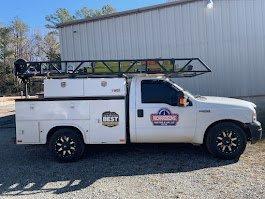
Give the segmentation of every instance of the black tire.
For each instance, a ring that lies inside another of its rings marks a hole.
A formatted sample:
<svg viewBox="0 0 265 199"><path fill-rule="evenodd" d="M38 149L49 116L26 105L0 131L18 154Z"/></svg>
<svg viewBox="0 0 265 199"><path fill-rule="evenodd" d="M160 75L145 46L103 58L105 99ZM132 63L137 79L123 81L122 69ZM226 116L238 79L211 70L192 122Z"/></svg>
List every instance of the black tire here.
<svg viewBox="0 0 265 199"><path fill-rule="evenodd" d="M78 131L74 129L68 128L64 128L57 130L51 137L49 141L49 148L55 158L61 162L71 162L76 161L82 158L85 149L85 145L82 137Z"/></svg>
<svg viewBox="0 0 265 199"><path fill-rule="evenodd" d="M247 138L245 133L243 129L239 126L231 122L224 122L216 125L212 127L209 131L206 136L205 142L207 150L213 155L222 159L238 159L244 151L246 147L247 142Z"/></svg>

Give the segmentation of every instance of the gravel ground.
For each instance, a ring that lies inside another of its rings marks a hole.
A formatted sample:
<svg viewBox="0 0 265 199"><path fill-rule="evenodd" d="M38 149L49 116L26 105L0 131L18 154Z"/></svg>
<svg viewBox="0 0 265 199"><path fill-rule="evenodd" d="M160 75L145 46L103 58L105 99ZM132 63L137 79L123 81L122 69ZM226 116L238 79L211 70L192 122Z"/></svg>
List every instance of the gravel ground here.
<svg viewBox="0 0 265 199"><path fill-rule="evenodd" d="M238 161L229 161L219 160L212 157L199 146L185 145L181 144L157 145L103 146L98 146L88 147L84 159L78 162L65 164L54 161L45 147L41 146L18 146L13 143L13 139L15 135L14 122L14 115L0 117L0 160L1 164L0 175L0 198L23 198L27 199L44 198L154 198L249 198L264 198L265 192L265 140L254 145L248 145L247 150Z"/></svg>
<svg viewBox="0 0 265 199"><path fill-rule="evenodd" d="M6 106L0 106L0 118L2 116L11 115L15 113L14 108L15 110L15 105L13 104Z"/></svg>
<svg viewBox="0 0 265 199"><path fill-rule="evenodd" d="M12 143L15 133L14 128L0 128L1 137L0 142L0 160L1 164L0 177L0 198L10 198L10 196L28 199L45 197L46 198L228 198L264 198L265 190L265 141L249 146L239 161L224 161L213 158L199 146L173 144L169 145L142 145L120 146L96 146L88 148L84 159L78 162L65 164L58 163L51 158L46 148L39 146L18 146ZM5 121L13 121L12 116L9 116Z"/></svg>

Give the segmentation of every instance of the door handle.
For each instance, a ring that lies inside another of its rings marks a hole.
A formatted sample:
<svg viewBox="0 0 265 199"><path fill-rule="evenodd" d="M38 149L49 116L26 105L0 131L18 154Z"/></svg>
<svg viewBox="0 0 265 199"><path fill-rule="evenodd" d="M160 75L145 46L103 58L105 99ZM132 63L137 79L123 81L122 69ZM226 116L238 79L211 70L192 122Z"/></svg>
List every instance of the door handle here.
<svg viewBox="0 0 265 199"><path fill-rule="evenodd" d="M137 116L140 117L144 117L144 113L143 109L138 109L137 112Z"/></svg>

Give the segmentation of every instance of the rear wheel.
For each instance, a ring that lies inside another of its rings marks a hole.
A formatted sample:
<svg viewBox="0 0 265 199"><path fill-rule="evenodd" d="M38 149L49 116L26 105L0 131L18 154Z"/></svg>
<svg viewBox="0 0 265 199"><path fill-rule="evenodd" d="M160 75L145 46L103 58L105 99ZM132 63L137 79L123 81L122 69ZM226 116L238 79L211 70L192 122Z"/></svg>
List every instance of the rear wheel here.
<svg viewBox="0 0 265 199"><path fill-rule="evenodd" d="M74 129L68 128L64 128L58 130L54 133L50 139L49 144L49 148L52 153L57 160L64 162L70 162L79 160L83 155L85 147L85 145L82 137L78 131Z"/></svg>
<svg viewBox="0 0 265 199"><path fill-rule="evenodd" d="M240 157L240 156L244 151L246 147L247 142L247 138L245 133L243 129L239 126L233 123L229 122L225 122L216 125L210 129L206 137L206 146L209 152L215 156L216 156L223 159L235 159Z"/></svg>

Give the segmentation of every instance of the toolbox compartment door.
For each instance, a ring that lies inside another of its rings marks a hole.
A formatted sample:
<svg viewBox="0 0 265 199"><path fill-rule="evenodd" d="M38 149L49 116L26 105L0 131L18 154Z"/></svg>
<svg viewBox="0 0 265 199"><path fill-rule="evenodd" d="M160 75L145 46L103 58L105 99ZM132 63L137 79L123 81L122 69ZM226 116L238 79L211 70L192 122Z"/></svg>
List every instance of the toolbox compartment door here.
<svg viewBox="0 0 265 199"><path fill-rule="evenodd" d="M16 143L19 144L39 144L40 140L39 123L36 121L16 121Z"/></svg>
<svg viewBox="0 0 265 199"><path fill-rule="evenodd" d="M126 133L125 100L123 99L121 100L96 100L90 102L90 114L91 118L90 123L90 144L126 144Z"/></svg>

